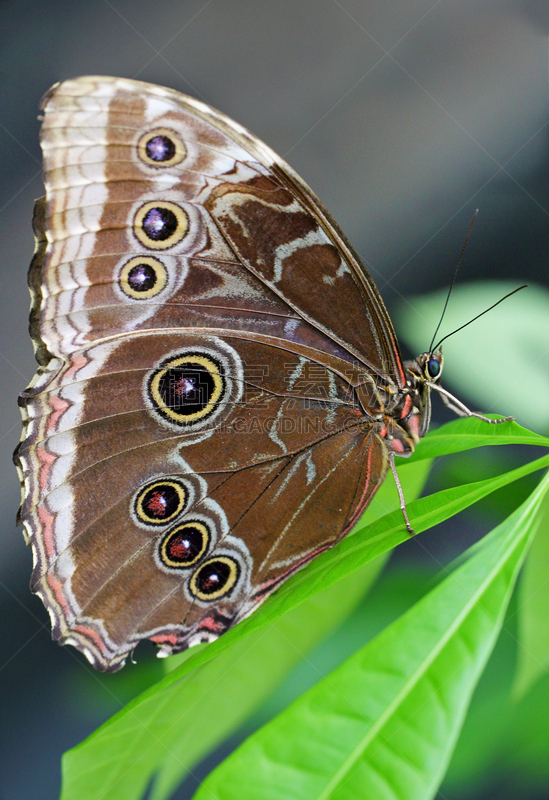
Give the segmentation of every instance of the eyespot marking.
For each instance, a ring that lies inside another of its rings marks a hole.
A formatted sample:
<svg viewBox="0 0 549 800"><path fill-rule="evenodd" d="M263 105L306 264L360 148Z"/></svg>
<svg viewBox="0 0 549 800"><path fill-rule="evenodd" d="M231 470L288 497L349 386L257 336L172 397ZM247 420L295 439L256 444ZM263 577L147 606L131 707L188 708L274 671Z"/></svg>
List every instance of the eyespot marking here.
<svg viewBox="0 0 549 800"><path fill-rule="evenodd" d="M211 539L210 533L207 526L203 522L196 520L191 520L179 525L164 535L159 546L159 556L163 565L171 569L177 570L186 569L199 561L207 550Z"/></svg>
<svg viewBox="0 0 549 800"><path fill-rule="evenodd" d="M158 369L152 373L148 381L148 394L155 411L168 421L183 426L191 426L214 413L223 399L226 389L226 385L221 364L205 353L189 352L168 360Z"/></svg>
<svg viewBox="0 0 549 800"><path fill-rule="evenodd" d="M139 490L133 502L133 510L138 520L144 524L154 526L165 525L180 515L188 504L189 494L184 482L172 479L158 480L148 483Z"/></svg>
<svg viewBox="0 0 549 800"><path fill-rule="evenodd" d="M177 204L169 201L151 201L141 206L135 215L133 226L134 233L139 242L149 249L164 250L172 247L177 244L188 234L189 220L187 213Z"/></svg>
<svg viewBox="0 0 549 800"><path fill-rule="evenodd" d="M205 562L193 573L189 585L190 593L201 601L212 601L229 594L237 582L240 575L240 566L236 560L231 557L223 555L211 558Z"/></svg>
<svg viewBox="0 0 549 800"><path fill-rule="evenodd" d="M157 295L164 289L168 281L167 271L164 265L159 259L149 256L137 256L132 258L123 265L118 279L121 290L128 296L134 299L141 300L148 299Z"/></svg>
<svg viewBox="0 0 549 800"><path fill-rule="evenodd" d="M137 147L138 156L146 165L158 168L165 168L175 166L183 161L187 153L185 146L179 136L173 131L168 128L161 127L147 132L140 137Z"/></svg>

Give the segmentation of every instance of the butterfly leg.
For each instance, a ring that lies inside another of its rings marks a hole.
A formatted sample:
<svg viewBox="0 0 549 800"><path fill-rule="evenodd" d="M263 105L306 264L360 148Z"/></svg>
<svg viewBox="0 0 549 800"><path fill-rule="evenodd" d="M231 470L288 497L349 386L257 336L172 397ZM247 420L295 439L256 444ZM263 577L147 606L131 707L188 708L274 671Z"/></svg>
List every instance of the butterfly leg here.
<svg viewBox="0 0 549 800"><path fill-rule="evenodd" d="M428 385L439 393L444 404L459 416L464 417L475 417L492 424L501 423L515 419L511 416L495 420L487 417L477 412L473 412L454 396L437 384L427 382Z"/></svg>
<svg viewBox="0 0 549 800"><path fill-rule="evenodd" d="M404 519L406 527L411 536L416 534L410 523L407 513L403 490L398 475L395 464L395 457L393 452L389 452L389 459L391 468L394 478L399 496L400 506Z"/></svg>

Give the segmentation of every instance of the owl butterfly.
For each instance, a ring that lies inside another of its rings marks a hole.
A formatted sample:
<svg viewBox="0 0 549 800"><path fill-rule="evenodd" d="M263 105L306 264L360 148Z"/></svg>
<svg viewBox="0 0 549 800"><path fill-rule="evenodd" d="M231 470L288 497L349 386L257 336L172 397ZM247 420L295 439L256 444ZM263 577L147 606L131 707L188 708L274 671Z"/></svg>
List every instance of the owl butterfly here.
<svg viewBox="0 0 549 800"><path fill-rule="evenodd" d="M202 103L171 90L135 81L103 77L83 77L53 86L42 102L46 196L34 205L36 248L29 275L32 302L30 328L40 368L20 400L25 428L16 455L23 495L20 516L35 558L31 586L50 612L54 638L80 649L97 669L117 671L140 640L150 638L164 656L217 637L253 612L282 582L350 531L399 456L409 455L429 426L429 388L436 388L443 363L440 349L403 364L392 325L376 287L342 233L304 182L270 149L236 123Z"/></svg>

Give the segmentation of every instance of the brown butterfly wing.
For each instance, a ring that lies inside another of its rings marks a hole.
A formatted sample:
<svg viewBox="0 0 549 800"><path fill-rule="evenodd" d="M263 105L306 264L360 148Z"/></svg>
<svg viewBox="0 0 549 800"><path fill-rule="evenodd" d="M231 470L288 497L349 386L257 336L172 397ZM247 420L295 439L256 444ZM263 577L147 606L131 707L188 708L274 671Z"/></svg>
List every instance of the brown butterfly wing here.
<svg viewBox="0 0 549 800"><path fill-rule="evenodd" d="M47 196L36 208L37 248L29 276L33 301L31 329L42 368L21 400L25 427L16 458L24 487L20 514L36 559L32 585L51 613L55 637L79 647L99 669L117 669L140 639L152 638L168 653L216 636L249 613L288 576L334 542L352 525L383 479L387 465L386 446L357 402L355 388L366 389L374 413L382 403L375 384L400 385L402 368L390 323L374 286L308 189L252 135L202 104L160 87L108 78L82 78L59 85L45 98L43 134Z"/></svg>

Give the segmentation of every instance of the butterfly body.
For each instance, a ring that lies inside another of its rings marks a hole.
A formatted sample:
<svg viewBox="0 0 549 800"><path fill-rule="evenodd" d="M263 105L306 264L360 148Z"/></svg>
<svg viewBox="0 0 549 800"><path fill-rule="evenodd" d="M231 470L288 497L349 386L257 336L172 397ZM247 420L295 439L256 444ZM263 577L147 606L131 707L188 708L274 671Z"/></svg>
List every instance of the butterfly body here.
<svg viewBox="0 0 549 800"><path fill-rule="evenodd" d="M429 386L440 377L429 372L429 361L442 365L441 352L403 364L391 323L376 288L350 246L308 187L260 141L212 108L168 89L116 78L86 77L58 84L45 96L43 132L46 195L35 207L36 250L28 278L32 296L31 329L40 370L21 400L25 431L15 456L24 489L20 513L35 561L31 586L50 611L55 639L78 647L98 669L118 670L140 639L151 638L165 655L216 637L251 613L282 582L351 529L385 477L392 454L409 455L429 425Z"/></svg>

